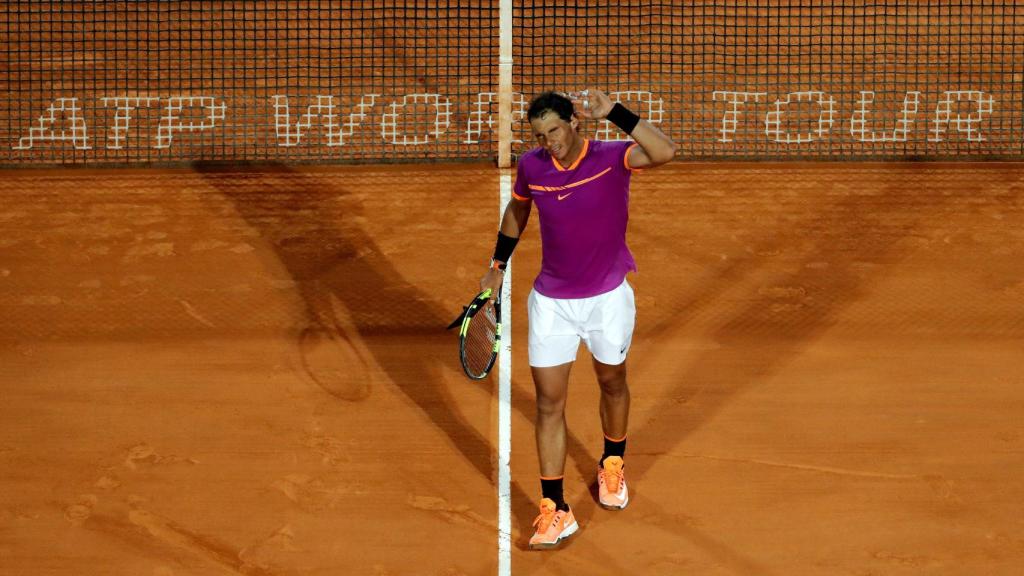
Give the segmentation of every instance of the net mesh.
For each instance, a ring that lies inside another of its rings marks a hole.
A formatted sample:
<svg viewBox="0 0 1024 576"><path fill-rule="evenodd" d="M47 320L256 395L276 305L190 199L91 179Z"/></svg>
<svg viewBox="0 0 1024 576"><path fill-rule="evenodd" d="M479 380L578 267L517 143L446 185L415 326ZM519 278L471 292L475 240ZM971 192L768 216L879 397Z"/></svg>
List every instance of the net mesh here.
<svg viewBox="0 0 1024 576"><path fill-rule="evenodd" d="M0 48L6 61L0 72L0 161L7 165L177 163L199 160L363 162L490 159L496 154L498 3L490 0L237 2L209 1L66 2L10 0L0 5ZM932 1L884 0L718 0L707 2L596 0L585 3L518 0L514 1L514 152L521 153L533 144L523 117L529 97L544 89L576 90L589 85L601 87L674 136L683 158L1019 158L1024 152L1024 77L1018 63L1024 60L1024 11L1015 0ZM605 123L588 123L586 135L606 139L625 137Z"/></svg>
<svg viewBox="0 0 1024 576"><path fill-rule="evenodd" d="M680 2L592 1L573 8L550 2L521 2L516 14L516 87L527 95L543 88L604 86L678 139L684 156L777 158L799 156L837 158L865 156L1011 156L1021 154L1022 93L1020 87L1024 10L1012 1L798 0ZM606 123L596 129L598 138L622 137ZM569 29L569 36L553 34L552 30ZM525 143L529 133L520 129L519 136Z"/></svg>
<svg viewBox="0 0 1024 576"><path fill-rule="evenodd" d="M1 77L0 123L7 162L169 162L199 160L370 161L485 157L491 133L482 133L478 145L468 144L458 128L466 123L470 104L493 89L498 38L491 24L498 19L496 4L489 0L413 2L338 2L334 0L273 2L227 1L54 2L25 0L4 2L0 9L0 49L8 63Z"/></svg>

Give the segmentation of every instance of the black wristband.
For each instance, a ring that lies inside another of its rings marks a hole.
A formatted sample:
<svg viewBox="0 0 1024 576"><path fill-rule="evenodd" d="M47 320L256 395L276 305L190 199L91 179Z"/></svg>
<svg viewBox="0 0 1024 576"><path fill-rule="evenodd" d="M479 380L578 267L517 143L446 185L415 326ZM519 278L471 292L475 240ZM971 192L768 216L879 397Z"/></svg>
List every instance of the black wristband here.
<svg viewBox="0 0 1024 576"><path fill-rule="evenodd" d="M499 261L507 264L518 242L518 238L505 235L499 232L497 237L497 241L493 257L493 260Z"/></svg>
<svg viewBox="0 0 1024 576"><path fill-rule="evenodd" d="M640 117L631 111L620 103L616 103L608 114L606 119L617 126L627 134L631 134L640 120Z"/></svg>

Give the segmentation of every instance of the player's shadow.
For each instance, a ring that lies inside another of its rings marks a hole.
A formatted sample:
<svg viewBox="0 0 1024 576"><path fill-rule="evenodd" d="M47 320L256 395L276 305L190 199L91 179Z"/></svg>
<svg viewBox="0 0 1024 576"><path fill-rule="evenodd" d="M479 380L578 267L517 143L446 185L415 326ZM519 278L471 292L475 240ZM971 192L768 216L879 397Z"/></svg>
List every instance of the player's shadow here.
<svg viewBox="0 0 1024 576"><path fill-rule="evenodd" d="M241 217L271 246L292 279L304 307L304 328L297 341L308 376L339 401L357 402L373 392L367 376L377 370L426 415L484 478L494 479L492 444L452 408L460 402L443 386L444 370L460 372L453 334L444 330L459 310L442 309L433 296L416 287L415 279L404 277L362 226L364 206L335 178L326 178L278 164L245 167L197 164L193 167L214 188L232 201ZM536 514L536 491L512 483L513 511L525 536L532 532L531 522ZM512 406L532 422L533 397L513 386ZM569 437L569 452L575 462L593 461L578 439ZM415 339L416 352L411 354L406 346L387 345L381 335ZM493 380L484 380L482 386L492 385Z"/></svg>
<svg viewBox="0 0 1024 576"><path fill-rule="evenodd" d="M706 333L698 333L701 340L714 343L714 348L686 359L686 365L671 373L671 381L679 383L662 394L663 403L629 433L637 449L630 461L630 477L637 481L663 455L673 452L686 438L712 418L737 395L779 371L836 322L841 312L863 298L872 287L874 278L883 276L906 255L906 244L899 244L923 222L940 214L950 197L939 190L926 188L934 179L925 180L916 172L905 167L894 174L883 169L845 168L835 172L812 173L809 177L822 181L821 194L800 210L799 218L784 218L785 226L763 232L752 248L732 255L695 289L681 291L687 296L660 305L651 326L638 333L634 363L639 367L648 362L679 362L680 354L658 343L678 341L691 319L700 316L708 326ZM676 286L686 286L692 279L667 277L661 280ZM840 182L847 192L830 195L829 186ZM798 177L780 169L777 176L789 180ZM864 188L872 193L850 192ZM773 184L781 195L785 188Z"/></svg>

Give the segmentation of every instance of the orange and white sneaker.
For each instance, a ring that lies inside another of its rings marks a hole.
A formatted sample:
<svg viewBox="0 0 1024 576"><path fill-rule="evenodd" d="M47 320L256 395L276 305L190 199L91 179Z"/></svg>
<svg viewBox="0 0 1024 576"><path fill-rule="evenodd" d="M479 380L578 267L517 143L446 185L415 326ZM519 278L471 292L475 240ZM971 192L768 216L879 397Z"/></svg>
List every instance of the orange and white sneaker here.
<svg viewBox="0 0 1024 576"><path fill-rule="evenodd" d="M557 510L555 502L545 497L540 504L540 513L533 523L536 531L529 541L529 549L547 549L557 547L561 541L575 533L578 529L578 525L571 510L567 511Z"/></svg>
<svg viewBox="0 0 1024 576"><path fill-rule="evenodd" d="M605 458L603 466L598 471L598 481L599 503L601 507L610 510L620 510L625 508L629 501L628 491L623 470L624 461L620 456L610 456Z"/></svg>

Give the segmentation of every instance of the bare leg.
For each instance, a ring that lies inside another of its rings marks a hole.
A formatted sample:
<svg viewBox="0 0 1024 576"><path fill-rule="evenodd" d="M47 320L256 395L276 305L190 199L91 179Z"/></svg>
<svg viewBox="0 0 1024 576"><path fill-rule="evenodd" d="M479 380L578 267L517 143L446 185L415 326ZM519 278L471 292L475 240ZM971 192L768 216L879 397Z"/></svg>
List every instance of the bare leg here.
<svg viewBox="0 0 1024 576"><path fill-rule="evenodd" d="M531 367L536 390L536 400L537 414L535 431L541 476L551 478L563 475L566 457L566 434L565 411L569 375L573 362L557 366L540 368Z"/></svg>
<svg viewBox="0 0 1024 576"><path fill-rule="evenodd" d="M613 439L619 439L627 436L628 420L630 404L630 394L627 383L625 362L618 365L612 365L604 364L594 359L594 369L601 389L600 412L603 430L606 437Z"/></svg>

